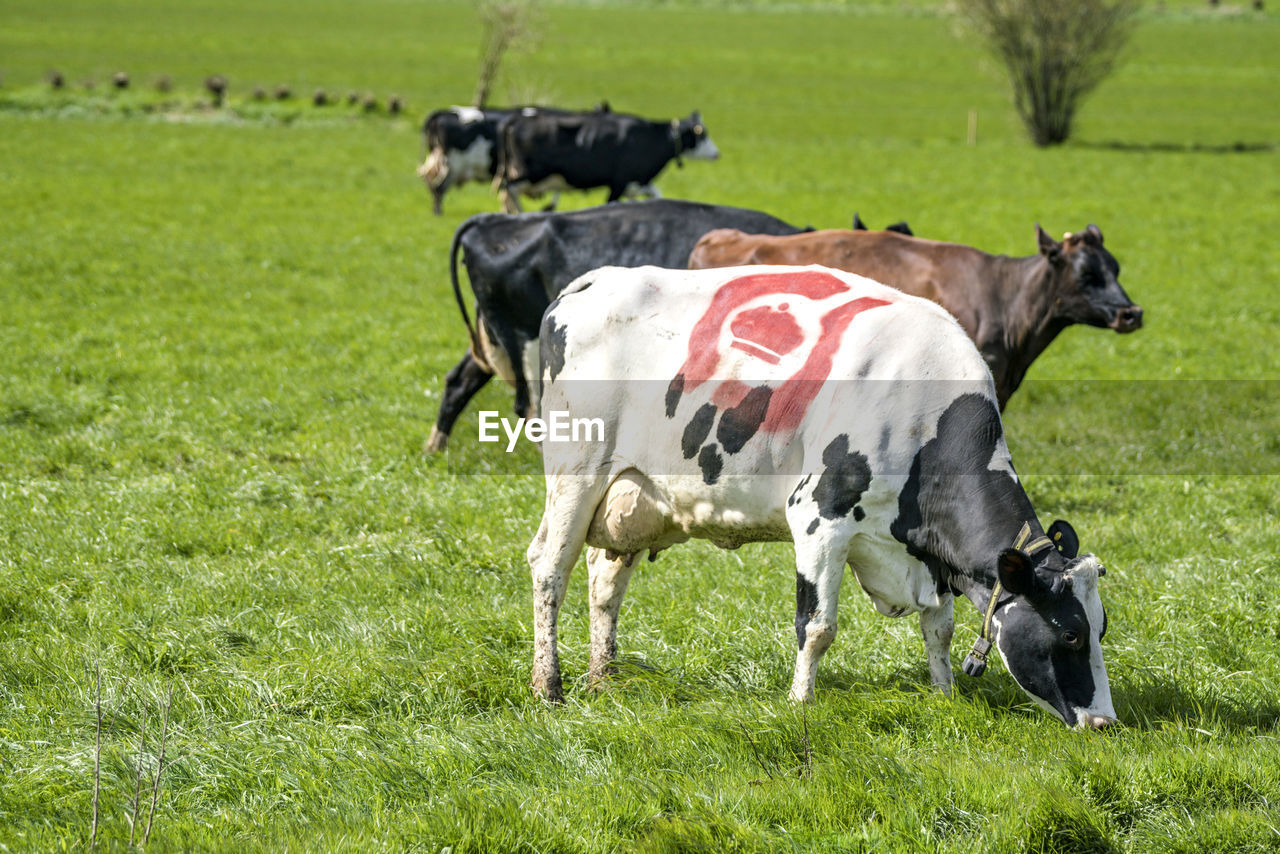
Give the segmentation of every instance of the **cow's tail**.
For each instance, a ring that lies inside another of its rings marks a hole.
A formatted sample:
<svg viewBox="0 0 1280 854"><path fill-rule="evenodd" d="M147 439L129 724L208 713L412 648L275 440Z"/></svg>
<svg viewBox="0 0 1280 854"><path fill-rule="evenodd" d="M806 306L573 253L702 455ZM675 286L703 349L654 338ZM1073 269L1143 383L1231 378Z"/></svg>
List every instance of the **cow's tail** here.
<svg viewBox="0 0 1280 854"><path fill-rule="evenodd" d="M455 231L450 250L450 271L451 281L456 301L468 330L473 356L482 360L484 356L477 331L472 323L465 304L465 299L461 291L457 267L457 261L462 239L465 234L474 224L474 217L466 221Z"/></svg>

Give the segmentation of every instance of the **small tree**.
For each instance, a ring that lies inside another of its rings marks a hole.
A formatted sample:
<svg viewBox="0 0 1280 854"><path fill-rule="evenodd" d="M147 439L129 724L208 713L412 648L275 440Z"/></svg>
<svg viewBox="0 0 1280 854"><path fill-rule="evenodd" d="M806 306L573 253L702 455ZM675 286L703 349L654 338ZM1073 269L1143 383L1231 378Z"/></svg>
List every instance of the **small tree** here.
<svg viewBox="0 0 1280 854"><path fill-rule="evenodd" d="M534 39L537 28L537 0L480 0L479 9L482 25L481 61L473 105L481 108L485 106L503 59L508 50L521 47Z"/></svg>
<svg viewBox="0 0 1280 854"><path fill-rule="evenodd" d="M958 0L960 13L969 25L986 41L989 48L1004 65L1013 88L1015 105L1036 146L1058 145L1069 137L1074 116L1080 102L1113 70L1120 52L1132 31L1139 0Z"/></svg>

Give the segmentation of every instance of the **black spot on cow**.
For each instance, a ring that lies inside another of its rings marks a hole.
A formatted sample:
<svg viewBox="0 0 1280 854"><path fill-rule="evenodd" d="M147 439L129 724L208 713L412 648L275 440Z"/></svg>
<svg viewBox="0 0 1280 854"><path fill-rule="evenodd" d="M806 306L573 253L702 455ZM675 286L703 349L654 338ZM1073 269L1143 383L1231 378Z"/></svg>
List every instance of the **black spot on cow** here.
<svg viewBox="0 0 1280 854"><path fill-rule="evenodd" d="M950 578L953 570L979 581L985 578L993 584L996 556L1009 545L1017 531L986 523L986 519L1035 519L1034 512L1024 492L1007 472L987 468L1003 433L996 403L981 394L969 393L955 398L939 419L936 436L918 450L899 498L899 514L890 527L891 534L930 569L940 592L951 589ZM932 549L945 543L947 563Z"/></svg>
<svg viewBox="0 0 1280 854"><path fill-rule="evenodd" d="M1017 642L1002 643L1000 648L1010 672L1020 674L1019 681L1027 691L1043 699L1069 720L1074 720L1074 709L1093 707L1097 687L1093 678L1089 642L1073 647L1063 643L1060 636L1064 629L1075 630L1082 638L1089 635L1088 619L1079 603L1070 593L1055 603L1041 602L1043 614L1027 609L1013 609L1006 611L1002 618L1001 636L1017 638ZM1042 652L1049 649L1047 660Z"/></svg>
<svg viewBox="0 0 1280 854"><path fill-rule="evenodd" d="M865 512L861 506L854 506L853 514L855 521L860 522L865 518Z"/></svg>
<svg viewBox="0 0 1280 854"><path fill-rule="evenodd" d="M665 397L666 415L667 418L673 418L683 393L684 383L684 374L677 374L670 383Z"/></svg>
<svg viewBox="0 0 1280 854"><path fill-rule="evenodd" d="M803 650L806 642L806 627L818 607L818 595L816 585L797 571L796 578L796 630L799 649Z"/></svg>
<svg viewBox="0 0 1280 854"><path fill-rule="evenodd" d="M871 474L866 456L858 452L848 452L848 435L842 434L832 440L823 453L824 469L814 490L814 498L818 505L820 516L830 519L844 518L852 511L870 484Z"/></svg>
<svg viewBox="0 0 1280 854"><path fill-rule="evenodd" d="M541 340L541 369L544 376L548 376L554 381L563 369L565 361L565 354L567 325L557 325L552 317L548 321L544 327Z"/></svg>
<svg viewBox="0 0 1280 854"><path fill-rule="evenodd" d="M800 482L792 493L788 498L787 504L789 507L800 503L801 499L801 493L805 488L811 479L811 475L806 475Z"/></svg>
<svg viewBox="0 0 1280 854"><path fill-rule="evenodd" d="M707 403L698 409L687 424L682 437L682 451L685 459L690 459L695 456L710 432L715 417L716 409L713 404Z"/></svg>
<svg viewBox="0 0 1280 854"><path fill-rule="evenodd" d="M716 444L711 444L702 448L698 458L698 464L702 471L704 482L710 485L716 482L723 468L723 457L718 453Z"/></svg>
<svg viewBox="0 0 1280 854"><path fill-rule="evenodd" d="M819 526L820 522L819 518L814 518L806 529L807 534L811 535L815 533Z"/></svg>
<svg viewBox="0 0 1280 854"><path fill-rule="evenodd" d="M767 386L760 386L751 389L739 404L723 413L717 431L717 438L727 454L738 453L756 433L765 419L768 409L772 391Z"/></svg>

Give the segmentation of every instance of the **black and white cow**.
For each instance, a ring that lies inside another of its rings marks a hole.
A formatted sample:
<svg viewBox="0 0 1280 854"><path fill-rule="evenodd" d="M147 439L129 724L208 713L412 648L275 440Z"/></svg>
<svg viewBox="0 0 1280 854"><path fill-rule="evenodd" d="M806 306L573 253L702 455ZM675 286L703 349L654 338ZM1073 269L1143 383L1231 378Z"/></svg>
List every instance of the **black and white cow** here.
<svg viewBox="0 0 1280 854"><path fill-rule="evenodd" d="M424 122L422 131L427 156L417 172L432 193L434 214L441 215L443 196L451 188L474 180L492 184L498 169L498 142L501 125L515 117L554 116L576 115L573 111L543 106L520 106L502 109L457 106L431 113ZM607 104L601 104L594 113L607 113L609 109Z"/></svg>
<svg viewBox="0 0 1280 854"><path fill-rule="evenodd" d="M846 565L880 612L892 616L919 611L932 683L950 692L953 598L964 594L987 618L984 627L1016 681L1034 701L1072 726L1101 727L1115 720L1100 644L1107 623L1097 587L1103 569L1093 555L1075 556L1075 535L1064 522L1049 528L1061 551L1045 536L1010 461L990 372L961 327L940 307L855 275L820 267L742 267L699 271L605 268L576 279L547 312L542 325L543 419L560 414L603 422L602 442L545 442L546 504L539 530L528 551L533 581L535 645L532 684L537 694L555 700L562 696L555 627L570 571L587 544L590 605L590 679L603 678L615 653L619 606L638 558L695 537L732 549L752 541L793 541L797 565L797 658L790 696L799 701L811 697L819 660L836 635L837 596Z"/></svg>
<svg viewBox="0 0 1280 854"><path fill-rule="evenodd" d="M467 353L447 375L440 410L426 450L442 451L456 420L467 403L495 373L516 387L516 413L529 415L537 392L528 381L537 377L538 328L544 311L564 286L587 271L603 265L683 267L694 246L704 233L723 226L774 236L803 231L761 211L673 200L656 200L623 205L607 205L565 213L483 214L469 218L455 232L450 255L450 270L454 292L472 343ZM457 263L460 250L475 297L477 323L473 329L459 282Z"/></svg>
<svg viewBox="0 0 1280 854"><path fill-rule="evenodd" d="M686 118L655 122L631 114L609 113L517 116L502 124L499 164L500 195L507 213L519 212L518 194L536 197L545 192L573 189L609 188L608 202L639 196L654 198L661 195L652 182L672 159L681 167L684 159L717 160L720 152L710 137L698 111Z"/></svg>

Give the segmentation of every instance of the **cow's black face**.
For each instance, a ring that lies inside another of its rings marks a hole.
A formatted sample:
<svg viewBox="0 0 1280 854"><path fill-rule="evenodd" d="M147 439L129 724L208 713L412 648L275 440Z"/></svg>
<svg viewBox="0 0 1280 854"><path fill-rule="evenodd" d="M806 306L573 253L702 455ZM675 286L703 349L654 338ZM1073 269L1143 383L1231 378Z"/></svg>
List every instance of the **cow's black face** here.
<svg viewBox="0 0 1280 854"><path fill-rule="evenodd" d="M1012 676L1034 701L1073 727L1098 728L1116 721L1100 645L1107 620L1096 588L1100 565L1090 554L1066 564L1065 570L1053 571L1043 564L1036 568L1024 553L1009 548L999 558L999 573L1002 585L1013 595L999 607L993 619L997 646Z"/></svg>
<svg viewBox="0 0 1280 854"><path fill-rule="evenodd" d="M1061 243L1052 240L1037 227L1041 253L1049 259L1053 269L1053 289L1058 301L1057 316L1063 320L1116 330L1121 333L1133 332L1142 326L1143 309L1132 302L1118 281L1120 267L1114 256L1104 247L1102 235L1096 225L1090 225L1084 232L1067 235Z"/></svg>
<svg viewBox="0 0 1280 854"><path fill-rule="evenodd" d="M685 149L683 156L688 159L718 160L720 154L719 149L711 139L698 110L680 121L679 130L681 136L682 148Z"/></svg>

